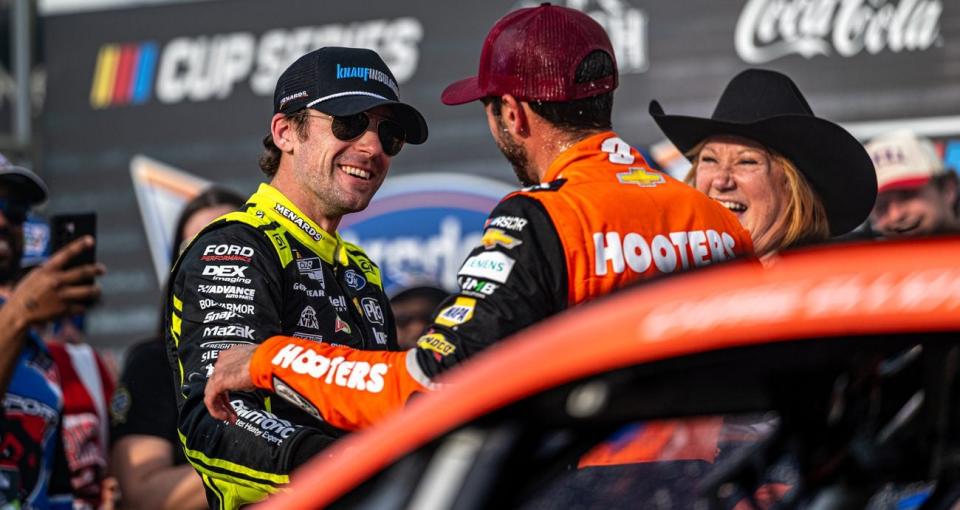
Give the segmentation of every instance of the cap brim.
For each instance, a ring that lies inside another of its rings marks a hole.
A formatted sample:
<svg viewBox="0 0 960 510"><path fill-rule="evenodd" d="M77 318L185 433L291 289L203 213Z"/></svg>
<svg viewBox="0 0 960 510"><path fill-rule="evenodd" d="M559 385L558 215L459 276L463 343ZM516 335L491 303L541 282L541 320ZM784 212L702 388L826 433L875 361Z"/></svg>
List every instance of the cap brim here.
<svg viewBox="0 0 960 510"><path fill-rule="evenodd" d="M879 185L878 193L893 190L910 190L919 188L931 182L932 176L926 175L927 176L922 176L907 178L902 178L883 183Z"/></svg>
<svg viewBox="0 0 960 510"><path fill-rule="evenodd" d="M441 96L441 101L446 105L458 105L467 103L481 99L488 95L479 87L478 77L475 76L460 80L446 87Z"/></svg>
<svg viewBox="0 0 960 510"><path fill-rule="evenodd" d="M47 198L48 194L48 190L44 182L32 172L22 167L10 166L11 167L0 168L0 183L3 183L16 189L17 196L21 197L32 204L38 204L44 202Z"/></svg>
<svg viewBox="0 0 960 510"><path fill-rule="evenodd" d="M367 111L374 108L383 106L391 108L395 114L397 120L404 129L406 136L406 142L412 144L421 144L426 141L428 134L426 121L420 112L408 104L370 95L355 94L332 98L313 105L311 108L330 115L339 116L351 115Z"/></svg>
<svg viewBox="0 0 960 510"><path fill-rule="evenodd" d="M664 134L685 155L703 140L715 135L735 135L756 141L781 153L796 165L817 192L826 210L832 235L839 235L850 231L865 221L875 203L877 192L877 178L872 161L860 142L841 127L825 119L801 115L783 115L746 123L729 122L697 117L666 114L657 101L651 101L648 111Z"/></svg>

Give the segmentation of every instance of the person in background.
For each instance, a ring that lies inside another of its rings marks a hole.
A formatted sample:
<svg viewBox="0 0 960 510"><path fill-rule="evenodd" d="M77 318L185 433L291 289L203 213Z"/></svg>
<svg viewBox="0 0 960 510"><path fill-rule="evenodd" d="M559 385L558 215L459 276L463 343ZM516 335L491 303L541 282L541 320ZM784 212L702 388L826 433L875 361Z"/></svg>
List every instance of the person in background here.
<svg viewBox="0 0 960 510"><path fill-rule="evenodd" d="M958 209L958 178L955 171L947 169L931 141L908 130L900 130L876 137L866 144L866 149L874 163L879 187L877 201L870 215L870 226L877 233L888 238L901 238L960 232L960 213Z"/></svg>
<svg viewBox="0 0 960 510"><path fill-rule="evenodd" d="M74 497L74 510L94 510L112 502L112 494L101 490L108 479L109 418L107 408L114 390L115 380L101 357L85 340L84 326L85 315L72 315L53 322L51 336L44 337L59 374L64 403L62 434Z"/></svg>
<svg viewBox="0 0 960 510"><path fill-rule="evenodd" d="M112 428L111 469L118 480L124 507L148 510L198 510L208 508L203 485L198 473L186 462L177 434L177 407L172 390L175 386L167 361L162 336L163 319L161 318L156 338L146 340L130 348L119 384L110 405ZM215 219L242 207L245 199L234 192L218 187L210 187L188 202L181 212L174 230L171 261L176 260L182 249L202 228Z"/></svg>
<svg viewBox="0 0 960 510"><path fill-rule="evenodd" d="M57 369L63 398L62 439L73 493L75 510L89 510L103 508L112 502L111 495L101 490L104 483L111 485L116 482L107 482L109 423L107 408L115 382L114 375L100 356L85 340L84 325L86 316L79 314L59 317L39 330ZM20 265L25 273L46 260L49 254L50 228L46 221L38 216L30 216L24 226L24 249Z"/></svg>
<svg viewBox="0 0 960 510"><path fill-rule="evenodd" d="M64 269L69 261L94 245L94 238L87 236L72 242L18 280L24 245L23 228L29 209L46 200L48 192L42 180L27 169L15 166L0 155L0 388L4 390L3 415L0 427L0 508L71 508L73 499L61 433L63 401L58 372L42 339L33 330L63 315L80 313L101 294L99 287L89 281L106 271L100 263Z"/></svg>
<svg viewBox="0 0 960 510"><path fill-rule="evenodd" d="M711 118L705 118L666 114L656 100L651 102L649 111L665 135L694 164L685 181L733 212L751 235L757 255L763 257L789 248L820 242L850 231L865 221L874 204L877 191L876 177L869 157L859 141L837 124L816 116L798 88L788 76L771 70L748 69L734 77L724 91Z"/></svg>
<svg viewBox="0 0 960 510"><path fill-rule="evenodd" d="M419 284L409 286L398 289L390 298L390 305L392 309L397 327L398 347L403 350L415 348L417 340L431 322L438 307L450 294L435 284L424 282Z"/></svg>

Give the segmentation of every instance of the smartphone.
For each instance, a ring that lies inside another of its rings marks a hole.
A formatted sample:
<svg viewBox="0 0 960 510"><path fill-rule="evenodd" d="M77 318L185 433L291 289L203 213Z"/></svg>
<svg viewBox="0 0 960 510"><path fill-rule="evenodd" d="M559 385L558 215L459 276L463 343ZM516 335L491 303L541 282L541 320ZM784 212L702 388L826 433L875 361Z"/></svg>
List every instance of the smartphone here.
<svg viewBox="0 0 960 510"><path fill-rule="evenodd" d="M51 242L51 255L76 239L88 235L96 238L96 214L92 212L78 213L54 215L50 220ZM96 263L95 246L82 252L69 261L65 267L69 268Z"/></svg>

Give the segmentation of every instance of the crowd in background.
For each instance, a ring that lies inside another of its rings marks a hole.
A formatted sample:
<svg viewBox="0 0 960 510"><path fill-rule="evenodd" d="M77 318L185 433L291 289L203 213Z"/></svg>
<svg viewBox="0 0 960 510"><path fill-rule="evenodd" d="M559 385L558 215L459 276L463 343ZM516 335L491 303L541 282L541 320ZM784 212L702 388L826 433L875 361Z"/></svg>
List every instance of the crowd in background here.
<svg viewBox="0 0 960 510"><path fill-rule="evenodd" d="M174 380L163 340L166 317L161 316L157 337L131 344L120 370L85 343L83 314L100 292L92 279L106 270L96 263L71 268L69 261L95 242L84 237L52 254L30 242L31 209L47 200L54 201L39 176L0 159L0 310L0 376L5 394L0 469L8 483L0 487L0 504L16 502L39 508L112 508L121 501L124 508L206 508L208 503L200 476L187 462L178 437ZM864 238L894 239L960 232L960 194L956 169L947 168L932 141L905 129L879 136L863 145L834 124L817 117L788 77L777 72L749 70L733 78L711 118L695 119L666 114L658 103L650 107L655 122L694 165L685 182L731 211L751 235L755 256L768 258L789 249L826 242L843 235ZM389 291L399 348L413 350L449 293L428 281L414 286ZM176 260L189 242L211 220L243 207L245 198L215 186L202 192L186 205L175 227L172 260ZM498 103L484 96L484 105L509 117L520 103ZM779 98L763 105L767 112L744 108L763 91ZM542 180L522 174L532 163L510 159L524 184L538 185ZM497 139L506 156L519 154L507 139ZM829 151L821 146L829 138Z"/></svg>

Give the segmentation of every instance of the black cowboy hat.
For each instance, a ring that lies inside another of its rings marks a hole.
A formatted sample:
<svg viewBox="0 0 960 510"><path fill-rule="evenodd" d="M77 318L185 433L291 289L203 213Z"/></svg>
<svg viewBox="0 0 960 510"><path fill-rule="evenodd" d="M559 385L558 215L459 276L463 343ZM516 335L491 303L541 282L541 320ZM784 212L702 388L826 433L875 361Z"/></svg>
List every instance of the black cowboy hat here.
<svg viewBox="0 0 960 510"><path fill-rule="evenodd" d="M716 135L735 135L756 141L780 153L793 162L806 178L822 201L827 213L831 234L838 235L848 232L866 220L875 203L877 192L876 175L872 161L859 141L837 124L815 116L801 92L789 77L781 73L769 70L749 69L734 77L723 92L711 118L704 118L666 114L657 101L650 101L649 112L668 139L685 154L706 138Z"/></svg>

